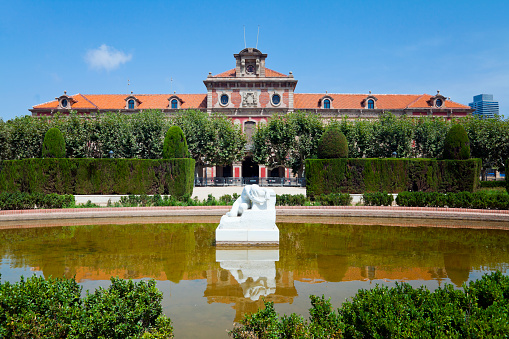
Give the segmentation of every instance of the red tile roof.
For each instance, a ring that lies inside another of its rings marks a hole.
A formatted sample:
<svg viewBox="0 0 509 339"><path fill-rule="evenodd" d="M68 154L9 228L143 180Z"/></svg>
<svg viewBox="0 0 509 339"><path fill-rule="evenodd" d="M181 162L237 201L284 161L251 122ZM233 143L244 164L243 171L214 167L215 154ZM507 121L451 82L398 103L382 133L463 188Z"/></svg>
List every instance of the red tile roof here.
<svg viewBox="0 0 509 339"><path fill-rule="evenodd" d="M319 100L326 95L330 96L333 99L332 104L332 109L367 109L362 104L364 99L368 98L368 94L304 94L294 93L294 109L316 109L321 108L319 104ZM378 99L376 102L376 108L386 110L395 109L418 108L428 108L432 107L431 100L432 96L427 94L417 95L395 94L370 94ZM470 107L461 104L446 100L441 108L459 108L470 109Z"/></svg>
<svg viewBox="0 0 509 339"><path fill-rule="evenodd" d="M320 109L319 100L326 95L332 98L332 109L367 109L362 104L364 99L368 98L368 94L320 94L294 93L294 109ZM126 103L125 99L130 96L127 94L93 94L89 95L77 94L69 97L73 99L72 109L93 110L122 110L126 108ZM417 95L395 94L372 94L378 99L376 102L376 108L386 110L405 109L432 108L431 100L432 96L427 94ZM137 109L163 109L168 108L170 94L134 94L133 96L138 99L140 103ZM182 109L207 109L207 94L176 94L183 101L181 105ZM58 109L58 100L49 102L34 106L33 109ZM470 107L452 101L446 100L442 108L470 109Z"/></svg>
<svg viewBox="0 0 509 339"><path fill-rule="evenodd" d="M126 103L125 99L130 95L124 94L98 94L87 95L77 94L69 97L75 101L72 105L72 109L110 110L122 110L126 108ZM161 109L168 108L169 103L168 99L172 94L139 94L132 95L140 101L138 109ZM180 108L185 109L196 108L205 109L207 101L206 94L180 94L176 95L183 101ZM54 100L40 105L33 106L33 109L58 109L58 100Z"/></svg>
<svg viewBox="0 0 509 339"><path fill-rule="evenodd" d="M236 68L217 74L212 77L218 78L231 77L236 77ZM269 68L265 68L265 76L268 77L287 77L289 76L270 69Z"/></svg>

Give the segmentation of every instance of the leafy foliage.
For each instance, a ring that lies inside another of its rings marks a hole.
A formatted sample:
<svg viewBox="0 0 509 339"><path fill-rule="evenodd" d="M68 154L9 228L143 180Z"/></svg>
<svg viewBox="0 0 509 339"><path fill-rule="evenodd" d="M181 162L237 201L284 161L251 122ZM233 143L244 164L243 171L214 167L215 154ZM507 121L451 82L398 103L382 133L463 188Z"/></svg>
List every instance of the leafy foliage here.
<svg viewBox="0 0 509 339"><path fill-rule="evenodd" d="M253 160L258 163L263 164L271 168L275 168L280 166L291 167L294 175L302 175L306 159L316 157L319 140L323 132L323 123L320 117L315 114L307 114L303 112L293 112L285 115L276 115L271 118L267 124L258 125L258 128L253 136Z"/></svg>
<svg viewBox="0 0 509 339"><path fill-rule="evenodd" d="M181 128L177 126L172 126L167 130L165 137L163 149L163 159L178 158L185 158L189 157L189 151L188 151L186 139Z"/></svg>
<svg viewBox="0 0 509 339"><path fill-rule="evenodd" d="M323 159L348 158L348 143L346 138L344 134L338 129L333 127L334 128L328 128L323 134L319 141L318 148L318 158Z"/></svg>
<svg viewBox="0 0 509 339"><path fill-rule="evenodd" d="M181 127L184 133L191 156L196 162L197 166L224 165L239 161L245 156L244 149L246 142L245 136L242 132L240 126L236 125L227 117L221 114L216 114L209 116L206 112L202 112L197 110L188 110L177 113L171 122Z"/></svg>
<svg viewBox="0 0 509 339"><path fill-rule="evenodd" d="M20 282L12 285L8 282L0 284L0 307L2 311L0 318L0 336L4 338L153 338L173 338L173 330L170 319L162 315L162 293L156 289L154 280L135 283L115 278L111 279L112 285L107 289L100 288L91 294L87 291L86 298L81 298L81 288L74 279L48 279L34 276L27 279L21 278Z"/></svg>
<svg viewBox="0 0 509 339"><path fill-rule="evenodd" d="M65 142L61 132L58 128L50 128L46 133L44 139L42 147L42 158L65 158L66 153Z"/></svg>
<svg viewBox="0 0 509 339"><path fill-rule="evenodd" d="M444 149L442 157L443 159L460 160L465 160L470 158L470 144L467 133L462 125L457 124L453 125L446 135L444 143Z"/></svg>
<svg viewBox="0 0 509 339"><path fill-rule="evenodd" d="M272 303L266 302L265 309L244 317L240 325L228 333L234 338L376 338L438 338L505 337L509 330L509 277L503 276L500 272L496 272L463 286L463 290L455 290L452 285L447 285L432 292L424 287L414 288L406 283L398 284L392 288L377 286L370 290L359 290L355 297L344 303L337 311L333 310L329 300L322 297L310 296L312 306L309 321L295 314L279 317L275 311Z"/></svg>

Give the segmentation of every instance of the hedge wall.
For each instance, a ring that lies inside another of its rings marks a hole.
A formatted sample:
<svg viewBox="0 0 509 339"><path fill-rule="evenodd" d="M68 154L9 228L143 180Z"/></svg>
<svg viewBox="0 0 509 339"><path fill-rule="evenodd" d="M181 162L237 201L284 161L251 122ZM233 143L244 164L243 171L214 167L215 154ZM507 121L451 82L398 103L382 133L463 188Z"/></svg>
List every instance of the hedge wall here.
<svg viewBox="0 0 509 339"><path fill-rule="evenodd" d="M478 188L481 165L481 159L457 160L413 159L387 159L383 158L369 159L312 159L306 160L306 186L308 196L333 193L349 193L384 192L397 193L406 191L449 192L473 191Z"/></svg>
<svg viewBox="0 0 509 339"><path fill-rule="evenodd" d="M73 194L74 195L87 194L166 194L178 196L191 195L193 190L194 170L195 161L191 159L169 159L163 160L141 159L80 159L65 158L61 159L38 159L6 160L0 162L0 192L15 192Z"/></svg>

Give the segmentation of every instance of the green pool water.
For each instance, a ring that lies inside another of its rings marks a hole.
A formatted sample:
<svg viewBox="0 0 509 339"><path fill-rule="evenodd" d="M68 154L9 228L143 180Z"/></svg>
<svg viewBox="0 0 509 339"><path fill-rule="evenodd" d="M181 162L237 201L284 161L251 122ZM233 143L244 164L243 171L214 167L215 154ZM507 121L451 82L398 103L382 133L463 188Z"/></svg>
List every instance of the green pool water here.
<svg viewBox="0 0 509 339"><path fill-rule="evenodd" d="M15 282L22 276L38 275L58 277L74 277L87 290L108 286L110 276L134 279L156 279L158 288L164 293L163 312L173 320L176 338L227 338L226 331L245 314L263 307L263 300L273 301L278 312L307 314L310 294L328 296L336 307L355 294L358 289L372 288L377 284L392 286L397 282L407 282L414 286L426 285L431 290L448 283L460 288L464 282L477 279L484 273L499 270L506 274L509 263L509 231L502 229L479 229L330 224L324 223L277 223L280 230L280 243L278 248L222 249L214 246L214 234L217 224L210 223L93 225L84 226L44 227L0 230L0 266L1 280Z"/></svg>

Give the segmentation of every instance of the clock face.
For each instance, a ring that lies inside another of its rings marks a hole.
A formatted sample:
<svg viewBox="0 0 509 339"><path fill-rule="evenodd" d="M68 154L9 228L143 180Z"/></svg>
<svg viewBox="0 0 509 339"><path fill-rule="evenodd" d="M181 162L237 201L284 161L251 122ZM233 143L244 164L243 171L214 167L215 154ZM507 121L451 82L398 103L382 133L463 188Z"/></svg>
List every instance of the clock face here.
<svg viewBox="0 0 509 339"><path fill-rule="evenodd" d="M250 74L254 73L254 66L252 65L248 65L246 68L246 72Z"/></svg>

